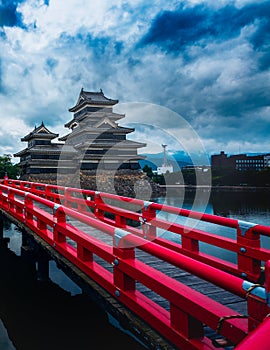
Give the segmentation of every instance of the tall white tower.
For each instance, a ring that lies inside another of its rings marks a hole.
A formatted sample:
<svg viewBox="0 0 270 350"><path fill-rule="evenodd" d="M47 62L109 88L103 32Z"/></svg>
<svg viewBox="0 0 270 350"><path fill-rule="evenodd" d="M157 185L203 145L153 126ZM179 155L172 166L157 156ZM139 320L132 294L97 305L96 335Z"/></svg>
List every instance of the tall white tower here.
<svg viewBox="0 0 270 350"><path fill-rule="evenodd" d="M167 162L167 152L166 148L167 146L166 144L162 144L163 150L163 164L159 167L157 167L157 174L160 175L168 173L172 173L173 171L173 166Z"/></svg>
<svg viewBox="0 0 270 350"><path fill-rule="evenodd" d="M166 144L162 144L163 150L163 164L161 165L166 166L167 164L167 156L166 149L167 145Z"/></svg>

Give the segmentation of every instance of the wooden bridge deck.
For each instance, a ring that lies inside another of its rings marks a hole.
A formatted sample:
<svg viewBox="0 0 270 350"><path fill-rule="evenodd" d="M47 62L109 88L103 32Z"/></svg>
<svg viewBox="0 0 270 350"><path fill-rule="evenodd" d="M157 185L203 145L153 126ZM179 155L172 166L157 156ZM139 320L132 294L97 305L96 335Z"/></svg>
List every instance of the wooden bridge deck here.
<svg viewBox="0 0 270 350"><path fill-rule="evenodd" d="M94 284L101 295L107 293L106 299L124 314L134 313L140 315L142 323L145 314L152 313L146 321L164 336L175 344L183 344L192 343L191 348L213 348L210 341L220 337L218 330L222 320L226 319L220 333L236 344L247 334L247 320L227 320L226 318L241 318L250 312L250 291L246 301L247 281L241 278L230 275L228 271L239 276L245 271L250 272L249 268L243 270L243 265L228 264L220 259L211 259L209 254L198 256L195 245L190 248L190 241L209 243L204 236L208 236L210 243L236 253L239 259L239 253L245 253L245 260L249 253L249 244L242 240L250 237L246 233L249 228L248 223L205 215L203 220L226 226L237 230L237 241L230 238L220 238L215 234L194 230L190 236L182 232L178 224L169 229L162 220L153 220L154 224L150 222L152 212L148 211L149 203L142 203L142 212L126 215L118 211L110 210L109 206L99 203L99 193L94 200L86 205L78 200L76 211L45 200L39 199L34 195L25 195L16 189L14 193L22 198L16 208L12 190L8 190L8 198L3 195L4 209L9 207L19 222L18 226L30 230L33 237L40 234L49 245L48 250L53 259L60 261L67 260L64 264L74 271L78 279L88 280L89 285ZM129 235L125 220L131 217L142 229L139 234L150 234L147 228L164 227L172 233L176 232L182 236L183 252L191 248L193 254L186 256L180 254L176 242L168 243L162 236L156 240L157 244L147 243L139 237ZM116 238L124 243L126 239L143 245L129 251L118 249L102 249L100 243L85 239L85 233L112 247ZM89 204L101 221L88 219L83 213L88 212ZM137 261L132 259L125 260L126 253L135 253ZM202 337L202 322L214 328L204 327L204 333L208 339ZM263 261L268 259L267 251L261 250ZM175 349L175 346L162 346L154 349ZM259 267L254 278L255 284L261 272ZM151 210L160 210L155 203L151 203ZM267 228L261 227L262 234L269 235ZM109 214L104 224L102 216L104 212ZM176 336L181 338L174 339L170 332L179 332ZM194 337L187 332L198 329ZM168 212L172 211L177 212L177 208L168 208ZM223 287L219 287L205 280L209 280ZM198 262L187 256L198 257ZM261 285L258 292L263 293L264 289ZM261 314L267 314L267 305ZM264 304L264 298L261 293L259 297ZM94 261L98 264L91 264L92 254ZM239 332L231 335L231 329ZM192 274L174 265L183 267ZM252 308L253 316L258 311ZM36 207L40 207L33 210L33 200ZM229 345L224 349L233 349ZM124 230L114 228L121 226ZM105 224L109 221L113 226ZM100 254L105 260L95 254ZM119 263L119 268L113 266ZM88 225L95 225L98 229ZM134 278L136 285L134 290ZM110 274L103 270L108 270Z"/></svg>
<svg viewBox="0 0 270 350"><path fill-rule="evenodd" d="M135 249L136 258L148 265L160 271L170 277L201 293L241 314L246 315L247 311L247 304L245 300L219 287L196 276L155 257L137 248ZM94 228L73 219L70 224L88 234L103 241L103 242L112 246L112 237ZM144 286L142 285L137 285L138 290L156 302L161 306L169 310L169 306L167 301ZM109 264L94 254L94 260L96 261L112 273L113 266Z"/></svg>

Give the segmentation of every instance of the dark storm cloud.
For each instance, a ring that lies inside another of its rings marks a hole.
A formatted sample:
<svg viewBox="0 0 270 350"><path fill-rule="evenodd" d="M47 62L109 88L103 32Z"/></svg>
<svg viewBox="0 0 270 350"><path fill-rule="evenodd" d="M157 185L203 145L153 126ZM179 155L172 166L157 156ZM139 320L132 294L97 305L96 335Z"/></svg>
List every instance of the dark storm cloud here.
<svg viewBox="0 0 270 350"><path fill-rule="evenodd" d="M23 2L23 0L15 1L7 0L3 0L0 4L0 27L6 26L11 27L16 26L23 27L23 24L21 14L17 12L17 8L18 4Z"/></svg>
<svg viewBox="0 0 270 350"><path fill-rule="evenodd" d="M250 39L255 49L264 51L266 45L268 45L270 36L270 1L266 1L248 5L241 8L237 8L232 5L228 5L217 10L215 10L206 5L199 5L192 7L184 7L183 3L176 11L166 11L162 12L154 19L148 32L141 40L137 46L142 47L151 44L157 45L162 49L172 53L178 53L188 47L194 45L199 45L203 46L211 41L224 41L239 36L241 29L248 25L253 24L257 26L256 32Z"/></svg>
<svg viewBox="0 0 270 350"><path fill-rule="evenodd" d="M258 143L258 133L262 142L269 137L269 128L264 116L270 103L269 88L269 83L265 76L270 66L270 1L263 1L250 4L238 8L232 4L215 9L205 4L188 7L182 3L176 11L162 11L153 20L148 31L136 46L142 49L144 53L154 48L154 52L161 51L166 57L179 62L179 56L184 60L178 66L177 82L173 77L167 77L167 91L166 96L176 96L170 87L174 87L174 91L178 91L178 99L162 101L175 110L179 110L192 124L203 138L210 139L214 137L217 142L248 140L252 143ZM228 65L221 63L227 61Z"/></svg>
<svg viewBox="0 0 270 350"><path fill-rule="evenodd" d="M252 88L247 84L246 86L242 86L241 90L237 91L233 95L233 90L229 96L227 96L224 94L222 99L216 101L215 108L216 112L221 114L224 116L233 116L231 115L239 116L251 111L254 110L254 111L268 106L270 105L270 99L269 92L264 86L256 85L252 86Z"/></svg>
<svg viewBox="0 0 270 350"><path fill-rule="evenodd" d="M165 49L178 51L182 48L193 43L206 35L209 30L203 26L207 19L207 14L203 6L198 6L193 9L188 9L184 10L182 7L177 11L165 11L161 13L155 18L149 31L142 39L139 45L143 46L150 44L156 44Z"/></svg>
<svg viewBox="0 0 270 350"><path fill-rule="evenodd" d="M243 144L247 142L254 145L267 144L267 148L260 147L256 148L262 152L268 152L269 148L269 142L270 124L265 120L261 118L258 112L254 114L246 114L244 118L239 119L238 117L227 117L226 121L218 116L210 120L209 116L205 115L206 122L207 120L209 125L201 126L197 125L196 130L203 138L209 139L210 135L214 138L216 143L221 143L226 144L232 142ZM238 151L236 148L234 151Z"/></svg>

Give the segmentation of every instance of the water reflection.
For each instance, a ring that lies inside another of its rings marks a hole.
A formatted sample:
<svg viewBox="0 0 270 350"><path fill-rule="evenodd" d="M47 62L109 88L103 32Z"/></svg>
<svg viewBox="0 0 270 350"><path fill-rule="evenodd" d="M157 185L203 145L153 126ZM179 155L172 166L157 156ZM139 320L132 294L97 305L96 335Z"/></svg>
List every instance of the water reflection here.
<svg viewBox="0 0 270 350"><path fill-rule="evenodd" d="M50 280L46 282L37 282L35 265L31 264L20 256L20 232L12 225L5 226L7 229L4 236L10 236L10 244L14 249L14 251L0 246L0 350L44 350L107 349L109 341L111 349L127 349L138 350L145 349L132 338L113 326L108 319L108 315L94 303L72 282L57 268L54 262L50 263L51 270L50 275L57 283Z"/></svg>
<svg viewBox="0 0 270 350"><path fill-rule="evenodd" d="M1 319L0 322L0 349L7 350L16 350L16 349L9 338L7 331Z"/></svg>
<svg viewBox="0 0 270 350"><path fill-rule="evenodd" d="M200 194L197 198L196 206L194 206L195 191L186 191L186 193L175 191L168 196L159 198L154 201L177 207L182 207L186 209L190 209L201 212L223 216L270 226L270 197L268 193L262 192L234 192L230 191L226 192L212 192L210 196L208 192L206 195L207 189L201 189ZM182 217L177 217L172 214L160 212L158 216L171 222L176 222L185 226L205 231L229 238L236 239L236 229L224 228L218 225L213 224ZM238 254L200 242L200 251L204 252L231 262L236 263ZM157 234L163 237L181 243L181 236L159 229ZM262 236L261 242L263 247L270 247L270 238ZM209 195L209 202L205 205L205 198ZM197 200L201 197L201 201Z"/></svg>
<svg viewBox="0 0 270 350"><path fill-rule="evenodd" d="M249 217L255 219L255 223L256 222L267 225L270 221L269 222L270 214L270 199L268 193L259 192L224 192L220 193L212 193L211 198L211 202L213 209L214 214L219 215L231 217L239 216L243 217Z"/></svg>
<svg viewBox="0 0 270 350"><path fill-rule="evenodd" d="M239 219L250 218L252 222L264 225L270 225L270 196L268 192L244 191L235 192L231 191L212 191L210 195L209 194L209 190L205 189L201 189L197 198L201 199L196 202L196 207L194 207L195 191L188 190L184 193L181 191L176 190L165 197L162 197L155 199L156 202L163 203L173 206L196 210L197 211L228 217L234 217ZM208 197L209 196L209 201L205 205L205 201Z"/></svg>

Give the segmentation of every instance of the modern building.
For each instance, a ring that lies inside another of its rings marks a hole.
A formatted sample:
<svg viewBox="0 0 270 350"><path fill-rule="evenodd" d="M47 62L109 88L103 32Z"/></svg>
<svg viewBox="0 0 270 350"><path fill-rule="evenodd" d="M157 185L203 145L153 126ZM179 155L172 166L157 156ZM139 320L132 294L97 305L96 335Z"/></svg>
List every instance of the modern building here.
<svg viewBox="0 0 270 350"><path fill-rule="evenodd" d="M70 131L70 133L60 138L61 143L52 143L51 141L60 136L48 130L43 123L20 140L28 142L28 147L13 156L20 157L21 175L23 177L39 174L54 174L58 173L65 174L69 173L72 174L78 171L90 171L98 169L115 170L121 169L136 170L140 169L139 160L146 157L138 155L138 149L145 146L147 144L128 140L126 136L136 130L132 128L123 127L118 124L118 120L123 119L125 115L113 112L113 106L118 103L118 100L113 100L106 97L101 89L99 92L88 92L81 89L76 105L68 110L73 113L73 118L65 125Z"/></svg>
<svg viewBox="0 0 270 350"><path fill-rule="evenodd" d="M248 170L262 170L270 167L270 154L264 154L252 155L242 154L232 155L228 156L224 151L221 151L220 154L211 156L211 163L212 169L227 169L243 171Z"/></svg>

